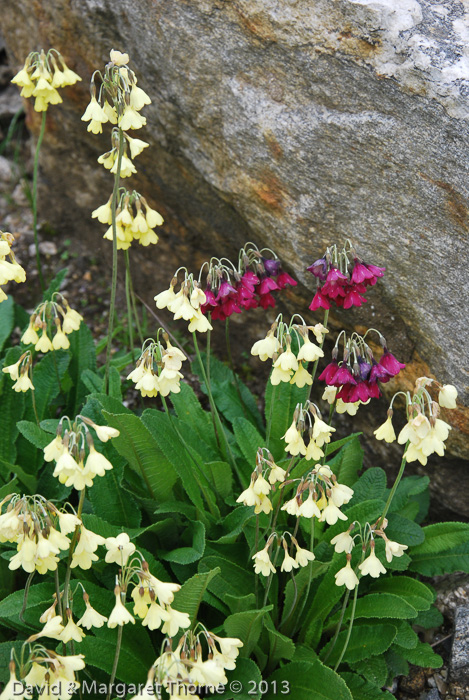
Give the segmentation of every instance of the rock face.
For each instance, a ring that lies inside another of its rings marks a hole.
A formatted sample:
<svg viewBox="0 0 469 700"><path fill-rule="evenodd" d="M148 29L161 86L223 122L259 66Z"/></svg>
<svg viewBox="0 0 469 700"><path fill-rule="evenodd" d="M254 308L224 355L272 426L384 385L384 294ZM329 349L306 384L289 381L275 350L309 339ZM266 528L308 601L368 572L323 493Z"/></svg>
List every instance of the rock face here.
<svg viewBox="0 0 469 700"><path fill-rule="evenodd" d="M340 326L378 325L402 359L410 361L409 380L426 373L457 385L463 405L469 400L467 351L469 336L465 298L468 291L468 161L469 14L466 0L152 0L51 0L45 4L24 0L5 0L2 27L11 62L19 67L30 50L55 45L84 80L78 89L70 88L63 104L50 110L42 164L48 198L45 216L95 247L100 227L89 220L89 212L109 197L111 180L95 162L96 156L108 149L109 136L90 136L79 119L88 101L87 83L93 70L104 65L112 47L127 51L140 83L154 101L146 110L147 127L138 134L152 145L136 160L138 175L131 182L167 219L158 250L131 252L143 276L155 275L160 249L170 264L151 286L151 292L162 290L176 266L190 262L195 269L209 254L229 255L247 239L274 248L304 286L298 295L309 302L314 283L305 268L332 243L352 239L365 261L387 266L387 274L365 306L335 317ZM452 450L456 456L468 455L463 438L469 431L469 412L463 407L451 417L455 426Z"/></svg>

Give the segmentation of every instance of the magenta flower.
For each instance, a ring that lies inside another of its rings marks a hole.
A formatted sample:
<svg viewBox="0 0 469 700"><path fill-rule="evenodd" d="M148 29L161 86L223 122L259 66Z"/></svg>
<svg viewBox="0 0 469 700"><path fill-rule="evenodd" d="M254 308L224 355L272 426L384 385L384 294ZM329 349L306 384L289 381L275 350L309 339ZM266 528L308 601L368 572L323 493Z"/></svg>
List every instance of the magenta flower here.
<svg viewBox="0 0 469 700"><path fill-rule="evenodd" d="M262 262L266 271L268 275L273 276L278 275L281 269L281 264L280 260L276 259L270 259L262 258Z"/></svg>
<svg viewBox="0 0 469 700"><path fill-rule="evenodd" d="M325 257L320 259L316 260L313 264L305 269L310 272L316 277L321 280L325 282L327 275L327 263Z"/></svg>
<svg viewBox="0 0 469 700"><path fill-rule="evenodd" d="M259 287L258 292L261 296L269 293L274 290L278 290L279 287L276 281L270 277L265 277L261 281Z"/></svg>
<svg viewBox="0 0 469 700"><path fill-rule="evenodd" d="M337 359L333 359L331 363L330 362L319 376L318 379L327 383L325 384L332 385L332 380L336 374L338 370L338 364Z"/></svg>
<svg viewBox="0 0 469 700"><path fill-rule="evenodd" d="M263 309L267 309L269 306L274 307L275 307L275 301L274 297L269 293L265 293L267 294L261 294L259 297L259 304Z"/></svg>
<svg viewBox="0 0 469 700"><path fill-rule="evenodd" d="M221 282L219 290L216 299L217 302L225 298L231 294L236 294L236 289L227 281L225 280Z"/></svg>
<svg viewBox="0 0 469 700"><path fill-rule="evenodd" d="M319 287L309 307L310 310L314 311L319 308L330 309L330 305L329 301L326 296L324 296Z"/></svg>
<svg viewBox="0 0 469 700"><path fill-rule="evenodd" d="M337 372L329 383L334 386L338 387L343 385L348 384L356 385L357 383L347 365L342 364L339 368Z"/></svg>
<svg viewBox="0 0 469 700"><path fill-rule="evenodd" d="M292 278L289 274L283 271L281 271L278 276L276 280L277 284L280 289L284 289L287 285L293 286L297 286L297 281Z"/></svg>
<svg viewBox="0 0 469 700"><path fill-rule="evenodd" d="M385 347L384 352L379 361L379 365L381 365L392 377L397 375L400 371L400 370L405 368L405 364L399 362Z"/></svg>

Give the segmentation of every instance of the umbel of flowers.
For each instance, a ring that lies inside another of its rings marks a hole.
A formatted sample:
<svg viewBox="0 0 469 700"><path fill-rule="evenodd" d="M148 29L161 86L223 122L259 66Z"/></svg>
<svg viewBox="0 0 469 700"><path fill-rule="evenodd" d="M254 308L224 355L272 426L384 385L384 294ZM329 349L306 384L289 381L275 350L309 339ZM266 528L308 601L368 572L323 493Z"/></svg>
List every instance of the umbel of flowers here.
<svg viewBox="0 0 469 700"><path fill-rule="evenodd" d="M0 232L0 287L11 281L19 283L25 282L26 278L26 274L24 269L16 260L12 249L12 245L14 241L14 237L10 232ZM0 303L6 300L7 296L2 288L0 291Z"/></svg>
<svg viewBox="0 0 469 700"><path fill-rule="evenodd" d="M49 462L56 462L53 474L62 483L79 491L83 490L86 486L91 487L96 476L104 476L105 472L113 468L111 462L102 454L96 450L90 428L93 428L98 438L102 442L119 435L119 430L106 426L99 426L89 419L80 415L72 422L66 415L60 419L56 436L44 449L44 461Z"/></svg>
<svg viewBox="0 0 469 700"><path fill-rule="evenodd" d="M229 683L224 671L236 669L236 659L243 644L239 638L221 637L208 630L199 622L192 630L185 631L174 649L172 639L167 639L162 648L162 653L155 661L148 673L147 680L144 688L132 700L139 698L147 698L154 695L155 683L165 688L170 698L176 699L197 696L202 691L216 692L218 687Z"/></svg>
<svg viewBox="0 0 469 700"><path fill-rule="evenodd" d="M137 172L133 161L149 144L140 139L130 136L128 132L138 130L146 124L146 118L140 114L144 106L151 103L151 99L137 84L136 74L128 67L129 59L128 54L113 50L110 53L110 61L105 67L104 72L96 71L92 75L90 87L91 99L82 117L83 121L89 122L87 130L95 134L102 133L102 125L108 122L113 126L111 134L111 149L98 157L98 162L115 175L125 178ZM134 239L142 245L156 244L159 238L153 229L163 224L163 219L159 213L152 209L138 192L129 192L124 189L119 191L119 196L116 205L116 236L118 249L128 249ZM103 236L109 240L113 240L112 211L112 195L110 200L93 211L92 216L110 227Z"/></svg>
<svg viewBox="0 0 469 700"><path fill-rule="evenodd" d="M182 362L187 359L185 354L178 348L171 345L168 334L158 328L157 339L162 331L165 347L159 340L147 339L144 344L135 369L131 371L127 378L133 381L136 389L140 391L142 396L156 397L158 393L165 397L170 393L180 393L180 381L183 377L181 372Z"/></svg>
<svg viewBox="0 0 469 700"><path fill-rule="evenodd" d="M354 332L349 338L343 330L339 335L332 352L332 360L319 376L320 380L324 381L328 387L333 387L337 390L334 396L327 395L328 402L332 398L336 400L340 399L345 403L367 402L371 398L379 398L381 394L378 383L387 383L406 366L399 362L388 349L384 336L374 329L369 329L363 337ZM383 352L377 361L366 339L370 332L377 332ZM338 361L339 351L339 344L343 337L343 353L342 360Z"/></svg>
<svg viewBox="0 0 469 700"><path fill-rule="evenodd" d="M425 466L430 455L434 453L444 457L445 444L452 426L439 417L441 408L448 409L456 409L457 389L452 385L441 385L437 380L425 377L421 377L416 380L413 396L408 392L397 392L391 400L387 421L373 432L378 440L383 440L390 443L396 440L396 436L392 422L393 411L392 406L397 396L405 397L407 422L397 437L398 444L407 445L403 456L407 462L418 461ZM435 386L438 390L437 400L433 399L427 387Z"/></svg>
<svg viewBox="0 0 469 700"><path fill-rule="evenodd" d="M349 240L341 250L335 245L327 249L323 257L317 260L306 269L317 278L317 290L309 308L314 311L320 308L327 310L331 308L331 304L347 309L353 306L360 306L367 301L363 295L369 286L376 284L378 278L383 276L386 269L361 261Z"/></svg>
<svg viewBox="0 0 469 700"><path fill-rule="evenodd" d="M204 264L196 278L184 268L180 268L175 274L168 289L155 296L156 306L161 309L166 307L173 313L175 319L182 318L192 322L189 331L198 330L203 332L212 327L206 317L209 313L211 319L225 320L235 313L239 314L246 310L260 307L265 308L275 306L275 299L272 293L288 286L294 286L298 283L282 269L281 262L273 252L267 249L259 250L253 243L248 243L239 252L237 265L225 258L213 258ZM179 270L184 270L184 278L177 292ZM265 257L264 253L269 253L270 257Z"/></svg>
<svg viewBox="0 0 469 700"><path fill-rule="evenodd" d="M46 54L44 50L32 52L29 54L22 69L17 73L11 81L21 87L21 96L26 98L35 97L34 110L40 112L45 112L50 104L55 105L63 101L57 89L72 85L81 80L79 76L67 66L62 56L58 50L52 48Z"/></svg>
<svg viewBox="0 0 469 700"><path fill-rule="evenodd" d="M263 512L267 514L272 511L273 507L269 497L272 487L277 483L284 483L286 471L275 463L270 452L265 448L259 448L256 455L256 468L252 473L249 487L243 491L237 499L237 503L242 503L247 506L254 506L254 512L257 514Z"/></svg>
<svg viewBox="0 0 469 700"><path fill-rule="evenodd" d="M295 410L292 423L283 437L286 443L285 449L291 456L303 455L306 460L318 460L324 457L323 446L330 442L332 433L336 430L322 420L320 412L317 406L308 400L304 405L298 404Z"/></svg>
<svg viewBox="0 0 469 700"><path fill-rule="evenodd" d="M129 192L124 188L120 188L116 214L116 224L117 248L125 250L129 248L134 239L141 245L146 246L158 243L158 237L153 228L163 225L163 218L157 211L151 208L144 197L136 191ZM109 227L103 237L111 241L113 237L112 228L112 195L108 201L92 212L92 217L97 218L100 223L107 224Z"/></svg>
<svg viewBox="0 0 469 700"><path fill-rule="evenodd" d="M313 375L307 371L308 362L315 362L324 355L322 348L324 337L328 330L320 323L309 327L298 313L291 320L289 324L285 323L280 314L265 338L258 341L251 347L251 354L258 357L262 361L273 359L273 370L270 377L271 385L277 385L284 381L294 384L300 388L313 383ZM311 340L309 335L310 330L315 335L316 344ZM294 323L295 318L299 319L301 323ZM297 349L293 351L292 344Z"/></svg>
<svg viewBox="0 0 469 700"><path fill-rule="evenodd" d="M347 531L342 532L331 539L331 543L337 553L346 553L346 565L335 574L335 581L337 586L345 586L351 591L359 584L359 576L369 575L373 578L377 578L382 574L386 573L386 569L375 553L376 536L382 538L385 543L385 554L387 562L391 562L393 557L401 557L408 547L391 540L385 534L387 523L386 518L381 518L372 525L366 522L363 527L356 521L350 525ZM361 545L361 560L355 570L351 566L352 550L357 543L356 539ZM355 536L351 534L354 529L358 530Z"/></svg>

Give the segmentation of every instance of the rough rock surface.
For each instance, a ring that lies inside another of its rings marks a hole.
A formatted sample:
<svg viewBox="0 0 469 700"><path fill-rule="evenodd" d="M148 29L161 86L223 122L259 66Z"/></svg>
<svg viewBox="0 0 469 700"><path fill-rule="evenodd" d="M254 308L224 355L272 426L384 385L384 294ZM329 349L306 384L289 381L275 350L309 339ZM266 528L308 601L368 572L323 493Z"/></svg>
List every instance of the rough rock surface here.
<svg viewBox="0 0 469 700"><path fill-rule="evenodd" d="M469 683L469 605L462 605L456 609L454 627L455 625L450 667L450 677L453 682L465 683Z"/></svg>
<svg viewBox="0 0 469 700"><path fill-rule="evenodd" d="M45 4L26 0L4 0L2 26L11 62L19 67L30 50L55 45L84 80L78 89L69 88L63 105L50 110L42 166L47 198L43 213L53 225L69 226L69 232L95 246L100 227L89 220L89 211L107 199L112 183L95 162L96 155L108 149L108 135L89 136L79 118L88 100L87 82L93 70L105 64L110 47L128 51L140 83L154 100L146 110L147 128L138 134L152 145L137 160L138 175L131 181L166 217L160 245L175 266L190 261L195 268L208 254L229 255L247 239L274 248L305 285L297 294L304 301L310 299L314 281L304 268L330 244L352 238L365 260L387 266L387 275L373 291L368 305L336 317L337 323L358 326L378 325L404 360L411 360L407 383L426 373L457 385L462 404L468 405L469 389L466 348L469 343L466 308L468 251L468 164L469 12L467 0L138 0L51 0ZM158 269L158 248L132 254L141 272L141 289L161 290L172 271ZM452 453L466 457L465 435L469 432L469 412L464 406L447 418L453 421ZM32 129L37 128L37 115L29 113Z"/></svg>

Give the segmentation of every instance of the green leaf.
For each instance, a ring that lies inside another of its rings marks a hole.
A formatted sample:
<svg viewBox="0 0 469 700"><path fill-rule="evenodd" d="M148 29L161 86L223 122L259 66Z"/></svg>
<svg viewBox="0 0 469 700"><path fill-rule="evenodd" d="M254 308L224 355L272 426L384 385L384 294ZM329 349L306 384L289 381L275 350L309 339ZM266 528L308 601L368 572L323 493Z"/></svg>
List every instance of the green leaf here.
<svg viewBox="0 0 469 700"><path fill-rule="evenodd" d="M109 395L119 400L122 400L122 385L121 378L119 372L115 367L111 366L109 373Z"/></svg>
<svg viewBox="0 0 469 700"><path fill-rule="evenodd" d="M409 666L406 660L398 653L397 648L393 645L384 655L387 664L390 671L390 676L391 680L397 676L407 676L409 673Z"/></svg>
<svg viewBox="0 0 469 700"><path fill-rule="evenodd" d="M419 642L416 647L409 649L396 644L392 646L399 654L411 664L427 668L440 668L443 664L443 660L440 655L436 654L430 645L430 644Z"/></svg>
<svg viewBox="0 0 469 700"><path fill-rule="evenodd" d="M73 382L72 388L69 395L69 404L68 409L71 415L76 415L79 411L89 390L82 378L83 373L87 370L96 371L96 357L94 341L90 330L86 324L81 323L79 329L69 334L71 358L69 371Z"/></svg>
<svg viewBox="0 0 469 700"><path fill-rule="evenodd" d="M397 632L396 627L391 624L378 624L374 625L366 625L354 626L351 633L349 642L343 659L347 662L353 663L370 657L379 655L385 652L391 645L396 636ZM348 632L348 630L343 630L339 635L334 648L328 658L328 663L332 665L338 661L345 643ZM332 639L321 651L320 658L324 658L332 644Z"/></svg>
<svg viewBox="0 0 469 700"><path fill-rule="evenodd" d="M195 393L189 384L181 381L180 386L181 391L178 393L171 393L170 398L178 417L181 421L190 425L194 429L201 440L210 444L213 449L217 449L217 441L210 413L205 411L202 407Z"/></svg>
<svg viewBox="0 0 469 700"><path fill-rule="evenodd" d="M234 697L237 700L261 700L263 696L261 692L261 685L262 677L259 669L255 662L250 659L240 657L236 659L236 669L227 672L228 683L223 693L216 693L215 697L219 700L233 700Z"/></svg>
<svg viewBox="0 0 469 700"><path fill-rule="evenodd" d="M192 535L192 546L180 547L169 552L165 553L159 552L159 557L164 560L185 565L198 561L203 556L205 549L205 529L204 525L200 520L190 524L186 534Z"/></svg>
<svg viewBox="0 0 469 700"><path fill-rule="evenodd" d="M17 477L30 493L34 492L36 484L36 477L28 474L18 465L9 463L2 459L0 459L0 474L5 480L9 480L12 475Z"/></svg>
<svg viewBox="0 0 469 700"><path fill-rule="evenodd" d="M87 635L80 644L80 653L84 654L87 660L87 665L100 669L110 674L112 670L115 655L116 645L115 641L111 641ZM126 648L123 644L119 657L119 661L115 678L129 684L134 683L136 684L145 682L148 671L146 665L142 660L139 647L137 646L132 649Z"/></svg>
<svg viewBox="0 0 469 700"><path fill-rule="evenodd" d="M59 291L64 280L68 272L68 268L63 268L65 269L60 270L53 279L50 283L48 288L44 291L43 296L44 301L48 300L49 301L51 300L54 293Z"/></svg>
<svg viewBox="0 0 469 700"><path fill-rule="evenodd" d="M367 469L353 486L354 494L349 506L355 505L363 501L374 499L379 499L384 500L386 489L386 474L383 469L377 467Z"/></svg>
<svg viewBox="0 0 469 700"><path fill-rule="evenodd" d="M224 597L224 601L228 607L231 613L241 612L249 610L252 610L256 608L256 599L254 593L250 593L244 596L226 594Z"/></svg>
<svg viewBox="0 0 469 700"><path fill-rule="evenodd" d="M23 420L16 423L19 431L26 439L39 449L43 450L51 441L51 435L41 428L35 422Z"/></svg>
<svg viewBox="0 0 469 700"><path fill-rule="evenodd" d="M401 621L397 627L397 635L395 639L395 644L402 647L409 649L413 649L418 645L419 641L418 635L414 631L409 623ZM411 622L415 623L415 619Z"/></svg>
<svg viewBox="0 0 469 700"><path fill-rule="evenodd" d="M416 609L400 596L389 593L370 593L358 599L356 605L355 618L392 618L405 620L414 618L418 615ZM335 625L338 621L340 614L340 610L335 616L328 621L328 628ZM344 620L350 619L352 607L351 603L345 611Z"/></svg>
<svg viewBox="0 0 469 700"><path fill-rule="evenodd" d="M0 603L0 620L5 622L14 629L24 630L28 633L28 628L32 628L29 634L40 628L39 617L53 602L52 597L55 589L52 581L35 584L30 586L28 594L27 607L24 615L25 623L21 622L19 618L24 602L24 590L18 590L3 599Z"/></svg>
<svg viewBox="0 0 469 700"><path fill-rule="evenodd" d="M0 500L11 494L20 491L20 485L16 476L9 481L0 487Z"/></svg>
<svg viewBox="0 0 469 700"><path fill-rule="evenodd" d="M424 583L406 576L388 576L386 577L380 577L380 579L372 583L371 588L372 591L388 592L403 598L418 611L428 610L433 600L433 595L430 589Z"/></svg>
<svg viewBox="0 0 469 700"><path fill-rule="evenodd" d="M326 572L329 566L329 562L322 562L315 560L310 562L295 575L296 591L292 580L288 581L285 587L285 597L284 610L282 620L282 625L286 624L286 618L290 612L295 599L302 602L309 587L310 575L311 581ZM288 621L293 624L296 622L294 613L292 618ZM290 625L287 625L286 630L290 630Z"/></svg>
<svg viewBox="0 0 469 700"><path fill-rule="evenodd" d="M271 428L269 444L267 446L271 452L275 460L279 460L285 453L285 444L282 438L292 423L294 411L298 403L304 403L309 394L309 387L307 386L301 389L294 384L282 382L278 386L273 386L269 379L267 383L265 395L265 411L266 423L269 424L269 418L271 415Z"/></svg>
<svg viewBox="0 0 469 700"><path fill-rule="evenodd" d="M46 417L50 417L50 407L54 399L59 395L60 391L57 375L62 383L70 361L70 356L69 352L62 350L47 353L34 367L33 382L35 389L36 408L38 417L40 421ZM26 413L26 417L31 421L35 420L34 412L31 407Z"/></svg>
<svg viewBox="0 0 469 700"><path fill-rule="evenodd" d="M390 507L390 512L400 511L415 497L427 491L430 481L429 476L422 476L414 475L403 478L397 488L397 489Z"/></svg>
<svg viewBox="0 0 469 700"><path fill-rule="evenodd" d="M238 638L243 642L243 646L240 651L240 656L249 657L260 636L263 627L265 615L274 607L270 605L260 609L235 613L227 617L224 622L224 628L227 636Z"/></svg>
<svg viewBox="0 0 469 700"><path fill-rule="evenodd" d="M341 678L345 681L348 687L352 691L353 700L393 700L393 697L389 692L380 690L373 684L365 680L355 673L341 672L340 674Z"/></svg>
<svg viewBox="0 0 469 700"><path fill-rule="evenodd" d="M233 485L233 474L231 466L227 462L219 461L212 462L207 462L205 465L208 477L212 482L215 489L223 499L233 501L232 497Z"/></svg>
<svg viewBox="0 0 469 700"><path fill-rule="evenodd" d="M335 457L326 461L336 475L339 483L352 486L356 483L357 477L357 473L363 466L363 460L364 452L359 441L358 437L351 437L344 439L346 442ZM326 456L331 453L332 449L336 443L332 443L326 446ZM380 496L374 496L370 493L367 498L380 497Z"/></svg>
<svg viewBox="0 0 469 700"><path fill-rule="evenodd" d="M119 437L113 439L113 445L119 454L123 456L134 470L141 475L147 487L150 496L160 502L162 501L171 500L172 488L177 479L177 475L172 465L161 451L152 434L139 418L131 414L113 414L103 411L103 415L108 426L116 428L120 431Z"/></svg>
<svg viewBox="0 0 469 700"><path fill-rule="evenodd" d="M87 369L82 372L81 379L83 383L90 393L100 393L103 389L104 380L100 375L89 369Z"/></svg>
<svg viewBox="0 0 469 700"><path fill-rule="evenodd" d="M221 523L222 529L227 533L215 541L220 544L233 542L242 531L249 521L251 521L255 516L253 507L247 507L242 505L231 510Z"/></svg>
<svg viewBox="0 0 469 700"><path fill-rule="evenodd" d="M269 641L269 662L272 666L276 666L281 659L286 660L291 660L295 652L295 645L291 639L278 631L275 627L270 617L266 615L265 624Z"/></svg>
<svg viewBox="0 0 469 700"><path fill-rule="evenodd" d="M353 700L352 696L343 679L330 668L323 665L317 660L313 663L302 661L293 661L276 670L268 679L268 692L262 696L263 700L274 700L283 694L287 695L295 700Z"/></svg>
<svg viewBox="0 0 469 700"><path fill-rule="evenodd" d="M220 556L206 556L199 562L199 572L206 572L217 567L220 569L220 574L212 581L210 581L209 590L223 602L227 593L235 596L246 591L250 592L254 590L254 574L252 569L248 569Z"/></svg>
<svg viewBox="0 0 469 700"><path fill-rule="evenodd" d="M238 444L243 455L248 463L253 465L253 470L255 463L257 450L265 445L265 440L254 426L247 419L240 417L233 419L234 433Z"/></svg>
<svg viewBox="0 0 469 700"><path fill-rule="evenodd" d="M172 473L179 476L188 496L197 508L203 513L205 509L202 497L202 488L206 487L206 480L202 481L201 470L198 462L202 463L201 457L192 450L190 455L181 439L175 430L177 426L177 418L170 421L166 415L161 412L151 409L145 411L142 416L142 422L151 434L153 441L158 445L158 450L170 464ZM180 423L182 432L184 432L184 427Z"/></svg>
<svg viewBox="0 0 469 700"><path fill-rule="evenodd" d="M436 554L453 548L459 545L469 542L469 524L460 522L445 522L430 525L423 528L425 540L421 545L414 547L412 552L413 556L424 554Z"/></svg>
<svg viewBox="0 0 469 700"><path fill-rule="evenodd" d="M14 463L17 457L16 442L18 431L17 423L23 417L25 405L25 397L23 393L17 394L12 388L11 382L7 379L0 397L1 405L2 427L0 431L0 457L7 462Z"/></svg>
<svg viewBox="0 0 469 700"><path fill-rule="evenodd" d="M443 616L439 610L433 605L427 610L420 612L413 622L414 624L424 628L425 629L431 629L440 627L443 624L444 620Z"/></svg>
<svg viewBox="0 0 469 700"><path fill-rule="evenodd" d="M93 506L95 512L99 514L102 518L112 524L121 525L125 528L139 528L141 521L141 513L137 503L131 492L125 489L122 484L124 470L121 465L115 463L113 469L106 472L105 476L96 478L93 483L93 488L89 490L89 498Z"/></svg>
<svg viewBox="0 0 469 700"><path fill-rule="evenodd" d="M196 574L189 579L184 583L179 591L175 593L173 607L179 611L188 613L193 623L196 620L199 608L208 586L213 579L220 573L220 569L217 567L207 572Z"/></svg>
<svg viewBox="0 0 469 700"><path fill-rule="evenodd" d="M423 529L415 522L397 513L389 513L387 517L388 519L388 524L386 528L386 535L389 539L410 547L414 548L425 540L425 534Z"/></svg>
<svg viewBox="0 0 469 700"><path fill-rule="evenodd" d="M13 297L9 296L0 304L0 351L2 350L6 342L9 338L13 329L15 321L14 306L14 302Z"/></svg>
<svg viewBox="0 0 469 700"><path fill-rule="evenodd" d="M259 430L263 430L263 423L262 418L257 407L257 401L250 391L241 380L237 376L237 384L242 400L240 400L236 386L236 381L232 370L211 354L210 365L210 377L212 392L216 406L226 419L231 422L237 417L244 417L251 421ZM192 369L194 373L201 377L201 373L197 359L192 364ZM205 392L205 385L201 381L201 388ZM202 357L205 365L205 353L202 353Z"/></svg>
<svg viewBox="0 0 469 700"><path fill-rule="evenodd" d="M368 682L377 687L380 688L385 685L388 674L388 670L387 665L383 656L374 656L349 665L353 671L363 676Z"/></svg>

